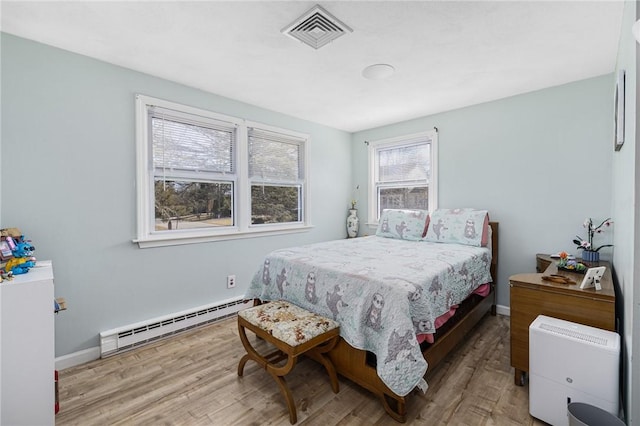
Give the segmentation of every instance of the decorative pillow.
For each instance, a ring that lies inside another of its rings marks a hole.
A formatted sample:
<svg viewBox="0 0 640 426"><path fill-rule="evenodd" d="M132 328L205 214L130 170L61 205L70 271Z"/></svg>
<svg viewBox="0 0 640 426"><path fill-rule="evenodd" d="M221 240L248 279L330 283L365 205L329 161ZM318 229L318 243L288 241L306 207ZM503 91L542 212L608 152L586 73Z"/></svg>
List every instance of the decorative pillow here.
<svg viewBox="0 0 640 426"><path fill-rule="evenodd" d="M429 216L428 211L424 210L385 209L382 213L377 230L376 235L383 237L416 241L423 239L423 233L425 229L425 223Z"/></svg>
<svg viewBox="0 0 640 426"><path fill-rule="evenodd" d="M486 246L489 239L489 218L487 210L477 210L469 208L462 209L437 209L430 217L430 221L425 238L426 241L436 242L453 243L475 246Z"/></svg>

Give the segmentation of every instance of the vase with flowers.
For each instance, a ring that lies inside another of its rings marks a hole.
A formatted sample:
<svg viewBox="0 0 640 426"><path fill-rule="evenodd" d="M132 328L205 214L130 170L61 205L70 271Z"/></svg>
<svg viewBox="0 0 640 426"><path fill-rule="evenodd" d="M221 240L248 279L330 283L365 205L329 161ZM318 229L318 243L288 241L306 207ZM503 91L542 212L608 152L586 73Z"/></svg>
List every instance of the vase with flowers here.
<svg viewBox="0 0 640 426"><path fill-rule="evenodd" d="M602 245L597 248L593 243L594 235L604 232L605 229L613 224L610 218L605 219L597 226L595 226L593 221L590 217L584 220L583 227L587 228L587 238L586 240L577 235L573 242L579 250L583 250L582 257L583 260L589 262L595 262L599 261L599 250L606 247L611 247L611 244Z"/></svg>

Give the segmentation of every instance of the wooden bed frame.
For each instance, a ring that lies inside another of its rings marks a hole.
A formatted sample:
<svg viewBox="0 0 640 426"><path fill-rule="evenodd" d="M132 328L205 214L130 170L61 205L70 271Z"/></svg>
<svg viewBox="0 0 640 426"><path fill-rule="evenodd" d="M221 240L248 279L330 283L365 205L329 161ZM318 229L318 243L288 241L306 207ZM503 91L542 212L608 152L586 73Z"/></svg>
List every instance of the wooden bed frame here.
<svg viewBox="0 0 640 426"><path fill-rule="evenodd" d="M388 414L395 420L402 423L406 422L406 397L399 396L389 389L382 381L377 374L375 366L371 361L371 354L366 351L354 348L341 338L329 355L338 374L358 384L378 396ZM498 222L489 222L492 229L492 252L491 275L494 281L491 286L491 293L478 301L460 317L456 313L447 323L448 329L441 335L436 335L436 341L423 350L423 355L428 364L430 370L436 366L456 347L487 313L496 314L496 292L498 249Z"/></svg>

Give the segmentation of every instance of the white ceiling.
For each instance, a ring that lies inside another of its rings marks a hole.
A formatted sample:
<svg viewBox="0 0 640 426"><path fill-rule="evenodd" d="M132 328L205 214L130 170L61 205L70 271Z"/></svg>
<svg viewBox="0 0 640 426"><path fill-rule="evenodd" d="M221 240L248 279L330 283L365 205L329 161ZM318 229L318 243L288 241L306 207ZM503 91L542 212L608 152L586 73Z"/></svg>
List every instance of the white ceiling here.
<svg viewBox="0 0 640 426"><path fill-rule="evenodd" d="M616 0L588 2L578 1L245 1L119 1L1 1L1 31L24 37L275 111L352 132L392 123L614 72L620 31L631 31L621 27L624 1ZM354 30L317 50L281 34L280 30L318 3ZM397 73L385 80L365 80L360 73L366 66L378 63L393 64Z"/></svg>

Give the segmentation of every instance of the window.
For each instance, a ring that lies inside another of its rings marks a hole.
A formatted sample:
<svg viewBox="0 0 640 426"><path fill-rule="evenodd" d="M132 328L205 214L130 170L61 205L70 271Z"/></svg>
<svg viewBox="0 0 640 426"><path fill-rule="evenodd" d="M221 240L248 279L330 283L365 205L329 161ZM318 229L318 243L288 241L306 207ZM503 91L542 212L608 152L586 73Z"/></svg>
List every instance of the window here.
<svg viewBox="0 0 640 426"><path fill-rule="evenodd" d="M383 209L394 208L423 209L433 211L437 206L437 132L435 131L421 133L402 137L377 141L369 143L369 216L372 222L377 222Z"/></svg>
<svg viewBox="0 0 640 426"><path fill-rule="evenodd" d="M255 233L277 233L297 231L308 226L304 209L306 193L305 149L308 136L256 123L248 124L243 120L144 96L137 95L137 161L138 233L136 241L142 247L146 247L245 237Z"/></svg>
<svg viewBox="0 0 640 426"><path fill-rule="evenodd" d="M176 232L183 229L196 229L234 225L234 198L236 182L234 159L236 140L236 125L232 123L192 116L168 109L150 105L147 109L149 118L151 146L153 163L152 168L154 187L154 231L169 231Z"/></svg>
<svg viewBox="0 0 640 426"><path fill-rule="evenodd" d="M248 134L249 148L249 173L251 185L251 224L294 222L301 222L303 210L304 156L304 140L280 133L250 127Z"/></svg>

